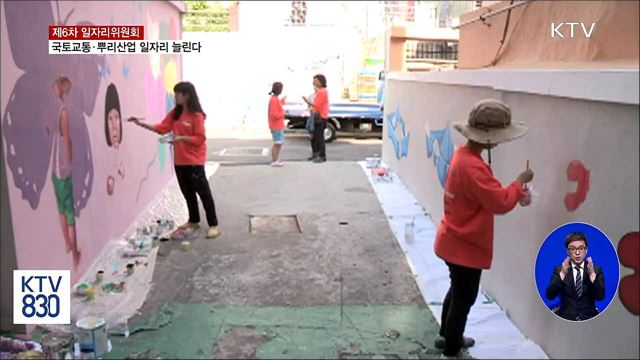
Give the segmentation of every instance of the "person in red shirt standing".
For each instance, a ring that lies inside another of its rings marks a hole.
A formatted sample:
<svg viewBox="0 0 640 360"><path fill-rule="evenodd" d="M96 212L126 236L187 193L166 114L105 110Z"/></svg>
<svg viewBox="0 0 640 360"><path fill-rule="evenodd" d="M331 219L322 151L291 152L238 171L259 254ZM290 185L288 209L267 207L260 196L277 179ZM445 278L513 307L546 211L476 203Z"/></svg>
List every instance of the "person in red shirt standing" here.
<svg viewBox="0 0 640 360"><path fill-rule="evenodd" d="M327 88L327 82L325 76L321 74L318 74L313 77L313 85L317 89L314 101L312 104L304 95L302 98L309 106L313 108L314 116L314 128L312 146L313 156L309 159L315 163L321 163L326 161L326 149L324 137L324 132L329 116L329 104Z"/></svg>
<svg viewBox="0 0 640 360"><path fill-rule="evenodd" d="M204 122L206 115L203 111L193 84L189 82L179 82L174 88L176 107L169 112L161 123L154 125L143 123L140 119L132 117L127 120L148 130L161 134L165 134L173 131L174 161L176 176L183 195L187 203L189 218L188 222L180 227L180 229L191 230L199 227L200 217L196 193L201 198L209 227L206 238L215 238L220 234L214 201L204 168L206 157L206 140Z"/></svg>
<svg viewBox="0 0 640 360"><path fill-rule="evenodd" d="M533 171L528 168L519 174L515 180L505 187L494 177L491 168L491 150L499 144L524 136L528 129L522 124L511 123L511 110L505 103L494 99L486 99L475 104L470 113L467 123L457 122L452 126L468 139L467 143L457 148L452 158L444 189L444 215L438 228L434 248L436 255L444 260L449 268L451 284L443 303L440 332L435 342L435 347L444 349L443 357L463 358L469 355L461 349L473 346L475 342L472 338L463 337L468 314L477 297L482 269L490 269L493 249L494 214L505 214L510 211L519 203L524 207L531 203L531 195L524 185L533 179ZM485 163L480 155L484 149L488 151L489 164Z"/></svg>
<svg viewBox="0 0 640 360"><path fill-rule="evenodd" d="M272 147L272 161L271 166L280 167L284 165L279 159L279 155L284 141L284 122L285 114L282 107L287 97L280 99L277 97L282 94L283 84L280 82L276 82L272 84L271 96L268 108L268 116L269 126L274 143Z"/></svg>

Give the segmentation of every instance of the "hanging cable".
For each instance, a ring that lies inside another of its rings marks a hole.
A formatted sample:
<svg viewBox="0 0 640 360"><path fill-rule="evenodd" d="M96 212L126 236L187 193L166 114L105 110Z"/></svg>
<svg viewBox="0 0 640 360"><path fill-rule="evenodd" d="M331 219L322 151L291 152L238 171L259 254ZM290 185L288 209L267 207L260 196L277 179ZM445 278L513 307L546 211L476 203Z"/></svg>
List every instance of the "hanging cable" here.
<svg viewBox="0 0 640 360"><path fill-rule="evenodd" d="M500 41L500 46L495 56L493 61L491 62L491 66L495 65L498 59L501 50L502 50L506 37L508 30L510 19L511 11L512 9L510 8L507 13L507 16L504 29L502 38ZM511 0L510 5L511 6L513 5L514 1L515 0Z"/></svg>

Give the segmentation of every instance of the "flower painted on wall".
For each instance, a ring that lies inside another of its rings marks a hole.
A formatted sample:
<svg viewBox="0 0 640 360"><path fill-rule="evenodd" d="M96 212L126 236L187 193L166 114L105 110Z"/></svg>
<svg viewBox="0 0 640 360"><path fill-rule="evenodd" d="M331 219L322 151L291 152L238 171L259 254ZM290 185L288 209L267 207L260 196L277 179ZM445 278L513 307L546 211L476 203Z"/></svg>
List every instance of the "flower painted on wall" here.
<svg viewBox="0 0 640 360"><path fill-rule="evenodd" d="M450 164L450 162L454 152L454 147L449 124L448 122L442 130L428 131L426 134L426 148L428 157L432 158L438 174L438 177L442 187L444 188L448 171Z"/></svg>
<svg viewBox="0 0 640 360"><path fill-rule="evenodd" d="M387 120L389 124L388 128L388 135L393 145L394 151L397 159L399 160L403 157L408 157L409 135L410 135L406 128L405 122L401 115L399 106L397 106L396 111L391 113L387 115Z"/></svg>
<svg viewBox="0 0 640 360"><path fill-rule="evenodd" d="M590 177L590 171L585 167L584 163L578 160L572 160L569 164L566 171L568 181L576 183L576 189L574 192L570 192L565 195L564 203L567 211L575 211L586 199L589 191Z"/></svg>

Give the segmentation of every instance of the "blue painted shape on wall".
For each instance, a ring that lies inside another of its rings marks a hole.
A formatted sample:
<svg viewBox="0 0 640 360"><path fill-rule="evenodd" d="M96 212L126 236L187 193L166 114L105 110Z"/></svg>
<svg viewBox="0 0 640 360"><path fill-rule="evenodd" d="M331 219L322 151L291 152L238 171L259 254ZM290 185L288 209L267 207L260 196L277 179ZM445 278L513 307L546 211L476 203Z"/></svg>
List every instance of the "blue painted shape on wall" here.
<svg viewBox="0 0 640 360"><path fill-rule="evenodd" d="M433 158L433 161L436 168L441 186L444 188L448 171L454 151L454 147L449 124L447 123L444 129L431 131L426 135L426 144L428 157Z"/></svg>
<svg viewBox="0 0 640 360"><path fill-rule="evenodd" d="M396 111L387 115L387 121L391 125L387 127L388 131L388 135L392 143L396 157L399 161L403 157L408 157L408 151L410 135L406 128L405 122L401 115L399 106L397 106Z"/></svg>

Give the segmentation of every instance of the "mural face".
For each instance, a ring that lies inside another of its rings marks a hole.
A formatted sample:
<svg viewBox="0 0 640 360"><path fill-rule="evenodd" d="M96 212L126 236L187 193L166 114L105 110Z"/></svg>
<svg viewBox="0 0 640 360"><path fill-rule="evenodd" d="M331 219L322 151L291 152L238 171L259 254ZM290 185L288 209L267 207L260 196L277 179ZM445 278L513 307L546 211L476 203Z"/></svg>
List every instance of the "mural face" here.
<svg viewBox="0 0 640 360"><path fill-rule="evenodd" d="M401 157L408 157L409 135L410 135L406 129L405 122L400 113L400 107L396 106L396 111L391 113L387 116L387 120L390 125L387 129L388 129L388 135L392 143L396 157L399 161Z"/></svg>
<svg viewBox="0 0 640 360"><path fill-rule="evenodd" d="M121 112L117 89L114 84L110 84L107 89L105 104L105 132L107 143L109 146L117 149L122 140L122 131Z"/></svg>
<svg viewBox="0 0 640 360"><path fill-rule="evenodd" d="M120 145L122 141L122 118L119 99L117 90L114 84L110 84L107 88L105 103L105 134L107 145L113 148L113 158L111 166L110 173L107 177L106 186L106 191L109 196L113 195L117 178L124 179L124 162L122 157L122 153Z"/></svg>

